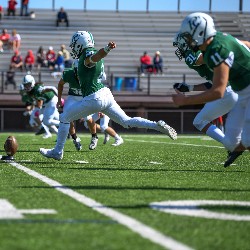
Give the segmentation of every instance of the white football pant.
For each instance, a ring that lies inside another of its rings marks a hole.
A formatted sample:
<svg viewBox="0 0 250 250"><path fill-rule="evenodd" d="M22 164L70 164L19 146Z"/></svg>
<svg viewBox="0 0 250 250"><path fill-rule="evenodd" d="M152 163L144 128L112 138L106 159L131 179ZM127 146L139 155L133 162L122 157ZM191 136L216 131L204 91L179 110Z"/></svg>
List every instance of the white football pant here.
<svg viewBox="0 0 250 250"><path fill-rule="evenodd" d="M156 122L151 121L140 117L134 117L132 118L127 115L116 102L109 88L105 87L90 95L83 98L81 102L77 105L70 105L69 112L63 112L60 116L60 124L58 132L57 141L55 148L56 153L62 153L69 129L71 121L77 120L81 118L97 112L102 112L115 122L126 128L138 127L139 128L152 129L160 131L160 129Z"/></svg>
<svg viewBox="0 0 250 250"><path fill-rule="evenodd" d="M241 142L245 148L250 148L250 84L248 87L242 90L237 92L238 96L238 100L234 107L233 108L229 113L227 117L227 119L225 127L225 136L223 142L223 143L228 150L232 152L240 143Z"/></svg>

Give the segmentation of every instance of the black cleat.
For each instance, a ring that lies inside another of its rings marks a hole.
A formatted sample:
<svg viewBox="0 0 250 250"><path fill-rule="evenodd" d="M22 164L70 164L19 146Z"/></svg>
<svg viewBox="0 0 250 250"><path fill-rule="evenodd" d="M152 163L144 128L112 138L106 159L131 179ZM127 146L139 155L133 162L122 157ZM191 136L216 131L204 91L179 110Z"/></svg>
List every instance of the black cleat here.
<svg viewBox="0 0 250 250"><path fill-rule="evenodd" d="M241 154L245 151L236 151L232 152L228 152L228 157L225 163L224 162L224 166L225 168L229 166L241 155L243 155Z"/></svg>
<svg viewBox="0 0 250 250"><path fill-rule="evenodd" d="M40 135L45 133L45 131L44 127L41 127L40 130L35 133L35 135Z"/></svg>

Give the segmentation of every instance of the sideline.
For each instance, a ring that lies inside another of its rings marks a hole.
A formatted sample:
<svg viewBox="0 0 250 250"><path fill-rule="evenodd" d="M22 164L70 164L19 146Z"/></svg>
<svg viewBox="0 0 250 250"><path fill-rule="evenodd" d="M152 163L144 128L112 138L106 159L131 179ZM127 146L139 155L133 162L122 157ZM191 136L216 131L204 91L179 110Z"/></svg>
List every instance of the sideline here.
<svg viewBox="0 0 250 250"><path fill-rule="evenodd" d="M100 203L82 194L78 193L71 189L66 186L64 186L60 183L45 176L37 172L19 164L15 162L7 162L12 166L45 183L54 188L58 191L70 197L84 205L114 220L130 229L132 231L137 233L144 238L149 240L167 249L174 250L178 249L179 250L191 250L193 249L175 240L140 222L133 218L123 214Z"/></svg>

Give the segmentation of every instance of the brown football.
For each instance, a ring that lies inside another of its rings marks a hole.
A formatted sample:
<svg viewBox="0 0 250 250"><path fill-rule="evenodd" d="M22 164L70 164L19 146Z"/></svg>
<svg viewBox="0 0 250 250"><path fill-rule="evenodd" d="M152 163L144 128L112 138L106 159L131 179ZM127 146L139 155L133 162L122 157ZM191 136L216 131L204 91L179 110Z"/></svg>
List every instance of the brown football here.
<svg viewBox="0 0 250 250"><path fill-rule="evenodd" d="M4 148L6 153L8 156L12 156L16 153L18 148L18 144L16 138L13 136L8 136L8 137L5 142L4 144Z"/></svg>

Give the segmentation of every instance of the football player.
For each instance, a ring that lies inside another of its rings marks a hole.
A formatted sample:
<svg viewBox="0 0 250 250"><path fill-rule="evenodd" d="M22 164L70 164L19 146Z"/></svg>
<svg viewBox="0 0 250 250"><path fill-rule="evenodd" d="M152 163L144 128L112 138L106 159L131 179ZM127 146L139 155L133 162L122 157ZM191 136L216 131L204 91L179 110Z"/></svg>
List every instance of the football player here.
<svg viewBox="0 0 250 250"><path fill-rule="evenodd" d="M59 114L56 106L57 102L58 99L56 94L57 90L52 91L50 88L46 88L43 84L39 83L35 83L35 80L33 76L29 74L28 74L24 76L22 84L23 84L24 88L24 89L28 94L30 96L37 101L43 101L42 108L40 111L40 114L43 114L43 123L51 130L55 133L57 134L58 130L57 127L59 124ZM42 138L48 138L52 136L51 134L47 134Z"/></svg>
<svg viewBox="0 0 250 250"><path fill-rule="evenodd" d="M219 99L224 96L228 81L232 88L238 95L238 100L233 108L229 113L227 117L227 121L225 127L225 136L222 142L230 152L226 161L223 167L228 167L236 158L244 152L245 148L250 150L250 105L250 54L249 48L243 43L227 33L218 32L215 28L213 20L210 16L204 13L197 12L186 16L181 25L178 35L184 39L189 47L195 52L201 50L203 54L203 60L213 72L213 84L211 88L197 95L186 96L180 92L172 96L174 103L179 106L205 103Z"/></svg>
<svg viewBox="0 0 250 250"><path fill-rule="evenodd" d="M55 148L49 149L40 148L40 152L44 157L60 160L63 158L63 151L65 142L67 137L67 133L71 121L84 117L97 112L102 112L110 117L114 121L126 128L136 127L156 130L168 135L172 139L177 139L177 132L163 121L155 122L139 117L132 118L126 115L126 114L116 102L109 88L105 87L101 80L104 73L104 65L103 58L107 56L110 51L116 48L115 42L109 42L107 46L97 51L94 47L94 42L93 35L87 31L79 31L74 33L71 40L70 45L72 52L71 54L74 59L79 59L78 69L77 72L81 88L83 98L79 105L72 106L70 113L62 113L60 116L60 122L58 134L58 139Z"/></svg>
<svg viewBox="0 0 250 250"><path fill-rule="evenodd" d="M194 119L193 124L199 131L201 131L220 143L223 143L224 134L222 130L213 124L213 121L217 118L226 114L231 110L237 101L238 96L232 89L230 85L228 85L222 98L220 99L209 102L207 102ZM179 60L185 59L185 62L188 67L196 71L199 75L207 80L206 82L200 84L194 85L190 85L186 83L175 83L173 87L181 92L200 91L204 91L212 87L213 73L203 61L203 55L201 51L193 52L188 46L184 38L179 35L174 38L173 46L177 48L175 53Z"/></svg>
<svg viewBox="0 0 250 250"><path fill-rule="evenodd" d="M25 91L23 84L20 84L19 88L19 92L21 96L22 102L26 103L25 104L26 109L24 113L22 114L25 116L30 116L29 123L32 128L38 128L38 131L34 134L39 135L45 133L45 138L51 137L50 136L51 134L48 127L47 126L43 124L42 119L43 121L43 115L39 113L42 107L42 101L38 101L36 100Z"/></svg>

